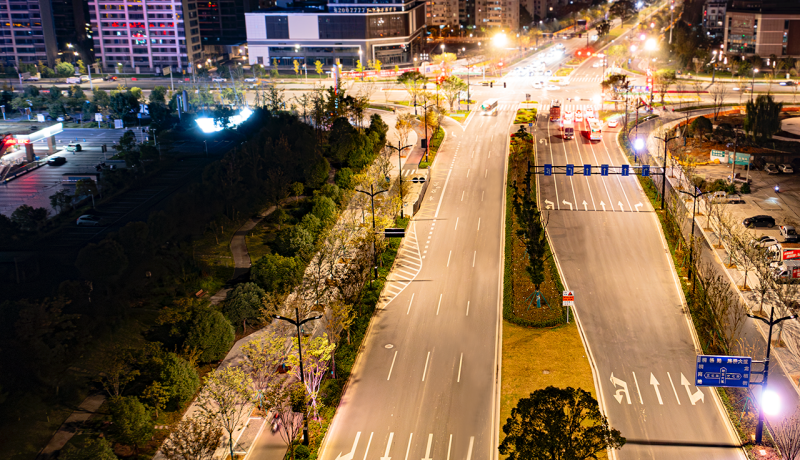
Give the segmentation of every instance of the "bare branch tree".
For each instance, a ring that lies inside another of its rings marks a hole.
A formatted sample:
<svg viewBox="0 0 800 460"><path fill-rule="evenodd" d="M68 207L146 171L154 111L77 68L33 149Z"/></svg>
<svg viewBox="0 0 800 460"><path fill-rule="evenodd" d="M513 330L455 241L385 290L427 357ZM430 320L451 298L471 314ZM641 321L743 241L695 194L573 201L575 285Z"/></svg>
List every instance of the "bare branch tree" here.
<svg viewBox="0 0 800 460"><path fill-rule="evenodd" d="M783 420L774 431L773 436L776 444L782 455L785 460L796 460L800 454L800 416L797 411L792 417L788 417Z"/></svg>

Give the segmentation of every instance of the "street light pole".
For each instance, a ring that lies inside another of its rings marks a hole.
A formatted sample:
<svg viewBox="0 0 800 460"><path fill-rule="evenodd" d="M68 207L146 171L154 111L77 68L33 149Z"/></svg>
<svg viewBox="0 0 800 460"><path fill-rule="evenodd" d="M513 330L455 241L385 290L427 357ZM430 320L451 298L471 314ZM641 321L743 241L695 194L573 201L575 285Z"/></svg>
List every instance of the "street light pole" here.
<svg viewBox="0 0 800 460"><path fill-rule="evenodd" d="M680 192L693 197L693 205L692 222L691 237L694 238L695 229L696 209L697 199L702 196L713 192L710 191L697 193L692 193L681 190L677 190ZM688 273L688 278L692 281L693 261L693 250L694 244L690 239L690 261ZM694 287L695 283L692 283L692 291L694 294Z"/></svg>
<svg viewBox="0 0 800 460"><path fill-rule="evenodd" d="M398 145L396 148L387 142L386 146L397 151L398 153L398 157L399 175L398 173L399 180L399 184L401 203L401 218L404 218L404 204L403 200L402 179L402 164L401 153L403 149L409 148L414 146L408 145L400 148L400 142L398 139Z"/></svg>
<svg viewBox="0 0 800 460"><path fill-rule="evenodd" d="M665 197L666 173L667 164L668 148L668 142L676 139L680 137L680 136L667 137L667 133L665 131L664 137L660 137L654 136L655 139L658 139L664 142L664 156L662 174L661 208L662 210L665 209Z"/></svg>
<svg viewBox="0 0 800 460"><path fill-rule="evenodd" d="M372 241L373 249L374 271L374 279L377 280L378 269L377 264L377 257L375 241L375 234L376 226L375 221L374 198L378 194L387 192L389 190L384 190L374 191L374 187L375 186L371 185L370 193L365 191L356 189L355 191L366 194L366 195L370 196L371 200L372 213L373 217L372 223L373 231L373 237Z"/></svg>
<svg viewBox="0 0 800 460"><path fill-rule="evenodd" d="M322 318L322 315L307 318L301 321L299 318L299 311L298 307L295 307L296 316L296 320L278 315L270 315L275 319L285 321L296 326L297 331L298 345L298 349L300 368L301 382L305 390L305 381L302 356L301 333L300 327L307 322ZM303 426L303 439L302 443L307 446L309 445L308 428L308 421L304 410L303 415L304 428Z"/></svg>
<svg viewBox="0 0 800 460"><path fill-rule="evenodd" d="M428 107L427 100L426 100L424 105L423 106L424 110L424 114L423 123L425 131L425 161L428 162L428 153L429 149L427 125L427 105Z"/></svg>
<svg viewBox="0 0 800 460"><path fill-rule="evenodd" d="M751 82L751 102L753 101L754 91L754 80L755 76L759 71L759 69L754 68L753 70L753 74Z"/></svg>
<svg viewBox="0 0 800 460"><path fill-rule="evenodd" d="M763 395L765 394L768 383L769 371L769 363L771 347L771 338L773 326L776 325L785 320L794 319L797 315L791 315L777 319L774 319L774 304L771 308L770 317L769 321L764 318L750 314L746 315L749 317L761 321L769 326L768 339L766 355L764 362L764 367L761 393L762 397L762 401L759 405L759 419L756 430L755 443L759 446L762 442L763 428L764 424Z"/></svg>

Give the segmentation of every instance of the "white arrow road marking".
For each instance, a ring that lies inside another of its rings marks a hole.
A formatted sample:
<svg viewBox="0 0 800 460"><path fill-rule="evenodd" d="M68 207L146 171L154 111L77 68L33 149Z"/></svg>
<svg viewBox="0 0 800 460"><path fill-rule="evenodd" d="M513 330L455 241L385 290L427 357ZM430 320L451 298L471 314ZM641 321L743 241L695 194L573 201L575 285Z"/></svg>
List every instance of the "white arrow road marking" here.
<svg viewBox="0 0 800 460"><path fill-rule="evenodd" d="M466 460L471 460L471 457L473 449L474 440L474 436L472 436L471 438L470 436L470 441L469 445L468 452Z"/></svg>
<svg viewBox="0 0 800 460"><path fill-rule="evenodd" d="M587 211L588 211L587 204L588 203L584 200L582 203L584 207L584 210Z"/></svg>
<svg viewBox="0 0 800 460"><path fill-rule="evenodd" d="M336 460L352 460L355 451L360 437L361 432L357 432L353 446L351 450L348 454L342 455L342 453L339 454L336 458Z"/></svg>
<svg viewBox="0 0 800 460"><path fill-rule="evenodd" d="M660 405L663 405L663 400L658 387L660 384L652 373L651 372L650 383L652 385L653 385L655 391Z"/></svg>
<svg viewBox="0 0 800 460"><path fill-rule="evenodd" d="M363 460L366 460L373 436L374 433L372 432L371 431L370 435Z"/></svg>
<svg viewBox="0 0 800 460"><path fill-rule="evenodd" d="M606 206L604 202L602 201L600 202L602 209L603 207L603 211L606 211L606 207L605 209Z"/></svg>
<svg viewBox="0 0 800 460"><path fill-rule="evenodd" d="M572 203L565 200L562 200L562 204L568 205L571 211L573 210L573 208Z"/></svg>
<svg viewBox="0 0 800 460"><path fill-rule="evenodd" d="M620 379L614 377L612 372L610 380L615 387L620 386L621 388L616 390L616 392L614 395L615 399L621 404L623 396L622 393L624 393L628 404L629 404L630 406L631 402L628 390L627 383Z"/></svg>
<svg viewBox="0 0 800 460"><path fill-rule="evenodd" d="M392 443L393 437L394 432L390 432L384 456L379 459L382 460L391 460L391 457L389 457L389 454Z"/></svg>
<svg viewBox="0 0 800 460"><path fill-rule="evenodd" d="M554 209L554 204L552 201L548 200L544 200L546 205L546 209Z"/></svg>
<svg viewBox="0 0 800 460"><path fill-rule="evenodd" d="M704 401L704 394L701 389L698 388L696 392L693 395L689 387L690 383L686 377L681 373L681 385L685 387L691 402L694 406L698 400Z"/></svg>
<svg viewBox="0 0 800 460"><path fill-rule="evenodd" d="M681 404L680 400L678 396L677 392L670 374L671 373L667 372L674 394L679 405Z"/></svg>
<svg viewBox="0 0 800 460"><path fill-rule="evenodd" d="M405 460L408 460L408 458L413 437L413 433L411 433L409 439L408 445L407 447L407 451L405 456Z"/></svg>
<svg viewBox="0 0 800 460"><path fill-rule="evenodd" d="M639 208L643 206L642 203L637 203L634 207L638 213L640 211Z"/></svg>
<svg viewBox="0 0 800 460"><path fill-rule="evenodd" d="M432 432L429 436L427 444L426 453L425 457L422 458L422 460L432 460L431 456L430 458L430 453L432 445L432 439L433 435Z"/></svg>
<svg viewBox="0 0 800 460"><path fill-rule="evenodd" d="M620 201L619 200L618 204L622 212L624 212L624 208L622 202Z"/></svg>

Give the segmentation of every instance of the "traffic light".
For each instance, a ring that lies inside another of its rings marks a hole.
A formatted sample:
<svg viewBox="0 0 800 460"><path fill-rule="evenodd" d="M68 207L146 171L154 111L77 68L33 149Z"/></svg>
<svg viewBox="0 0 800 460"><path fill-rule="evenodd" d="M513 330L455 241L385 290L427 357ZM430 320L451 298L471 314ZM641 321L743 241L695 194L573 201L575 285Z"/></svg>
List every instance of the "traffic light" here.
<svg viewBox="0 0 800 460"><path fill-rule="evenodd" d="M506 82L504 82L503 85L504 88L506 88Z"/></svg>

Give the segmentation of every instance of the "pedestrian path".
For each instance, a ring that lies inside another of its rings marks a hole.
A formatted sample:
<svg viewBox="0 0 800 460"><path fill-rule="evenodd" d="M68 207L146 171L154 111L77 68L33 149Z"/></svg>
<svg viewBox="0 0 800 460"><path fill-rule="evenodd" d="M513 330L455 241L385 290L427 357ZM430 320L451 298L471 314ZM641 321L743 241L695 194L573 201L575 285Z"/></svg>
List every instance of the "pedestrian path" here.
<svg viewBox="0 0 800 460"><path fill-rule="evenodd" d="M101 394L87 397L69 417L65 421L54 434L49 442L36 458L36 460L46 460L57 457L55 456L77 432L82 425L100 408L105 400L105 396Z"/></svg>

